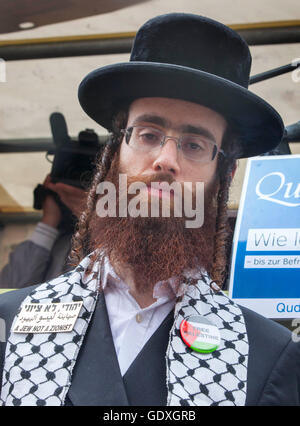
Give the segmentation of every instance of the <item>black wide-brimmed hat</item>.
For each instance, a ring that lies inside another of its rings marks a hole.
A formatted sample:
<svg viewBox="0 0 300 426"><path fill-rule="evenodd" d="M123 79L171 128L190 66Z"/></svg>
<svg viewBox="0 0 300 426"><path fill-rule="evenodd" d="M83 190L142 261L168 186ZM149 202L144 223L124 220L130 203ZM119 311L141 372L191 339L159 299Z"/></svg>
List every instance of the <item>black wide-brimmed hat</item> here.
<svg viewBox="0 0 300 426"><path fill-rule="evenodd" d="M251 55L247 44L235 31L220 23L202 16L182 13L172 13L153 18L144 24L136 34L129 62L110 65L94 70L86 76L79 86L79 101L84 111L93 119L108 130L112 130L112 118L124 102L130 102L138 98L151 97L164 97L185 100L205 106L221 114L239 133L242 150L240 157L247 157L261 154L271 150L279 144L283 135L284 127L281 117L268 103L248 90L251 61Z"/></svg>

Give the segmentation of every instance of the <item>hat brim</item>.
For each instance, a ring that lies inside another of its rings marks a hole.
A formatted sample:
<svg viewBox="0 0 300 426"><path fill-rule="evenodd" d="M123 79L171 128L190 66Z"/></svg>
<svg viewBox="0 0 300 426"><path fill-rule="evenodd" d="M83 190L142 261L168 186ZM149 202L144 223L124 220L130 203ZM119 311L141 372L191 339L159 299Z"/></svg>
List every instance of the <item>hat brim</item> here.
<svg viewBox="0 0 300 426"><path fill-rule="evenodd" d="M147 62L130 62L111 65L97 69L88 74L80 84L78 93L79 101L84 111L94 120L106 129L111 130L112 118L124 102L130 102L137 98L150 97L164 97L185 100L205 106L221 114L229 123L233 124L239 134L242 151L240 157L249 157L259 155L275 148L281 141L284 130L284 125L280 116L274 108L264 100L245 88L230 81L212 74L178 65Z"/></svg>

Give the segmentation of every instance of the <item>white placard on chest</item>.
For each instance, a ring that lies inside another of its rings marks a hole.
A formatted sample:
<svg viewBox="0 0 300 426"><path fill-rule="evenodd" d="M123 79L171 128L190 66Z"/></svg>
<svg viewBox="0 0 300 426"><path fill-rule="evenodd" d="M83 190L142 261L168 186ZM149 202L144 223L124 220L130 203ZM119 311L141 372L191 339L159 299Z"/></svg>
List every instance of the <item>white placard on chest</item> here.
<svg viewBox="0 0 300 426"><path fill-rule="evenodd" d="M68 332L72 330L77 319L83 302L79 301L80 302L60 303L52 303L46 304L36 303L24 304L21 309L13 328L13 333L47 333Z"/></svg>

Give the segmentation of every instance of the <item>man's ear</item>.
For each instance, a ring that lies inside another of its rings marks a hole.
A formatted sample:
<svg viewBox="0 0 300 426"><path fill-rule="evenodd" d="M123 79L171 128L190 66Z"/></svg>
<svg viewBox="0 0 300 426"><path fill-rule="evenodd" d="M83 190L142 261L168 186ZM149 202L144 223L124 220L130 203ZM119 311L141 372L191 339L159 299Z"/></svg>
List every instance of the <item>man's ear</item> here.
<svg viewBox="0 0 300 426"><path fill-rule="evenodd" d="M231 173L231 179L233 180L234 177L236 172L237 166L237 160L236 160L233 166Z"/></svg>

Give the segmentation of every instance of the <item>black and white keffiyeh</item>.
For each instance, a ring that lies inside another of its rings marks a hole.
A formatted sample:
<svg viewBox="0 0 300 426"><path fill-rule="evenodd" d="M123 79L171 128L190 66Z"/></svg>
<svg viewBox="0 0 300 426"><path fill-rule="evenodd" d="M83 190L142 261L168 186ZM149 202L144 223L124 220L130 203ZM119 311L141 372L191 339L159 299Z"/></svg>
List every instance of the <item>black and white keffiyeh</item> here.
<svg viewBox="0 0 300 426"><path fill-rule="evenodd" d="M210 286L211 281L206 276L194 286L188 286L182 301L176 305L174 325L171 330L167 354L167 371L168 405L244 405L246 398L247 370L248 358L248 340L243 315L239 307L235 304L221 291L215 292ZM219 328L221 339L221 344L214 352L208 353L195 352L184 343L181 337L179 328L182 321L192 315L199 315L206 318Z"/></svg>
<svg viewBox="0 0 300 426"><path fill-rule="evenodd" d="M74 271L65 274L49 282L40 285L29 295L25 299L22 303L66 303L82 301L83 305L72 332L62 333L21 334L11 332L7 342L1 398L2 405L36 405L40 406L49 405L59 405L63 404L71 382L72 371L82 342L97 301L99 279L95 268L92 273L86 276L85 271L91 261L87 256Z"/></svg>
<svg viewBox="0 0 300 426"><path fill-rule="evenodd" d="M210 286L210 280L204 277L196 286L187 286L181 301L176 304L174 325L171 330L166 358L167 370L168 405L244 405L246 397L248 342L244 320L241 310L222 291L214 292ZM95 264L91 273L85 274L91 260L88 255L74 270L40 286L24 299L23 304L34 303L58 303L83 302L79 315L72 331L61 333L34 333L24 334L11 332L7 342L2 386L1 405L53 405L63 405L71 383L73 370L83 340L96 305L99 290L100 270L99 263ZM192 315L200 315L205 317L218 327L221 335L221 344L214 352L206 354L195 352L185 345L180 336L179 326L182 320Z"/></svg>

